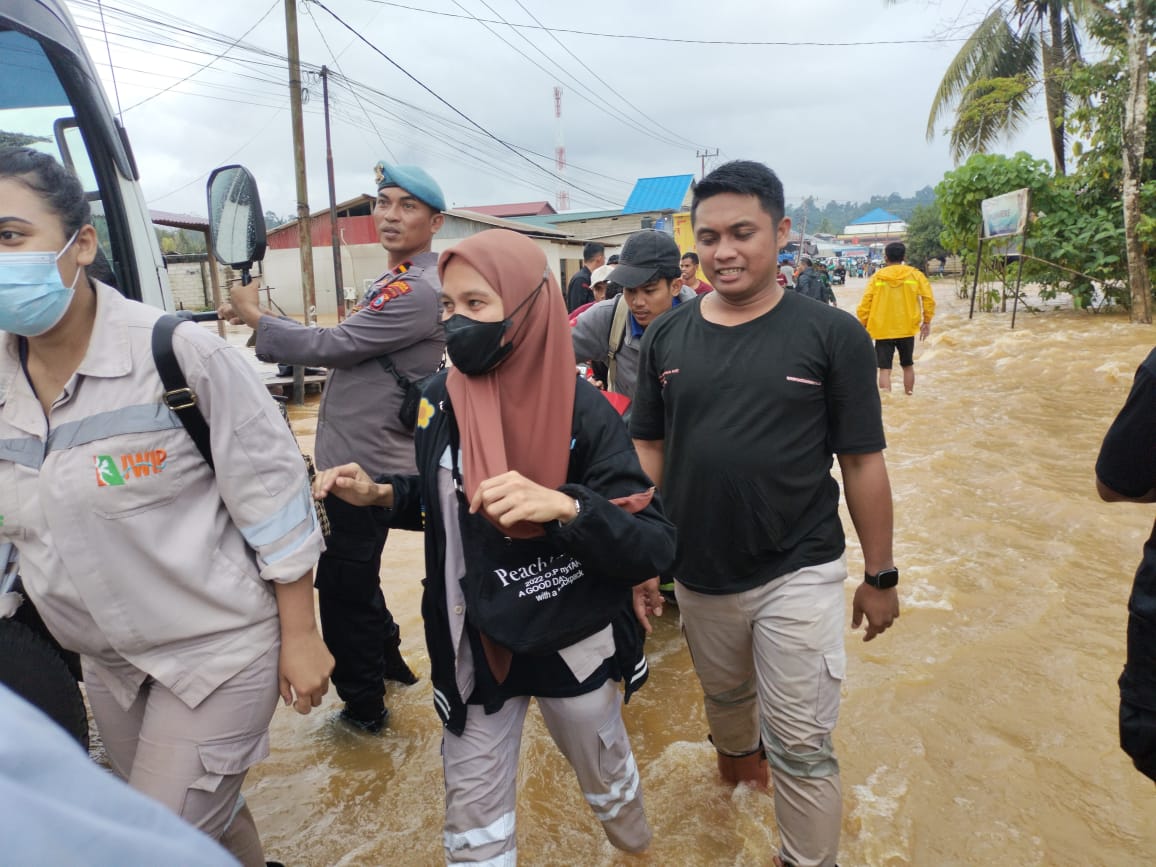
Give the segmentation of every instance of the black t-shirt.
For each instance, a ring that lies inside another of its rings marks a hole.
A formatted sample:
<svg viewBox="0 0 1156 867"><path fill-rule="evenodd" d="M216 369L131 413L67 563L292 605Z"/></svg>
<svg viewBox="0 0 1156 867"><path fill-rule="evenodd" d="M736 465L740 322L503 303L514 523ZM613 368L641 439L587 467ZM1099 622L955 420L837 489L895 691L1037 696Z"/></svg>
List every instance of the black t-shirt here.
<svg viewBox="0 0 1156 867"><path fill-rule="evenodd" d="M584 264L569 281L566 300L568 313L585 304L592 302L594 298L590 285L591 272Z"/></svg>
<svg viewBox="0 0 1156 867"><path fill-rule="evenodd" d="M1096 475L1107 487L1127 497L1141 497L1156 487L1156 350L1153 350L1137 370L1133 385L1125 404L1106 434L1096 465ZM1128 653L1125 671L1120 683L1122 695L1125 699L1149 710L1156 711L1156 523L1144 548L1142 560L1136 574L1129 604Z"/></svg>
<svg viewBox="0 0 1156 867"><path fill-rule="evenodd" d="M875 356L869 335L854 317L791 291L771 311L748 323L728 327L707 322L700 313L701 298L684 304L655 321L644 334L631 426L632 437L643 440L664 439L663 497L666 509L679 530L678 579L694 591L730 594L755 587L788 572L837 559L844 551L844 534L838 514L839 488L830 473L834 453L865 454L885 449L880 402L875 381Z"/></svg>

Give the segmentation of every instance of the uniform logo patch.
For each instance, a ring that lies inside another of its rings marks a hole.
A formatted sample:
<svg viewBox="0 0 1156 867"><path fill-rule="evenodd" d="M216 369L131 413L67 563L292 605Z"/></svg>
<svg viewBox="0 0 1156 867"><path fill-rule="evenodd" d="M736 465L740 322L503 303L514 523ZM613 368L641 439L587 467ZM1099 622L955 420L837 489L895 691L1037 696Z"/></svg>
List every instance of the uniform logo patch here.
<svg viewBox="0 0 1156 867"><path fill-rule="evenodd" d="M118 461L111 455L97 455L93 457L94 468L98 487L122 486L128 484L132 479L161 474L166 467L167 453L164 449L154 449L141 452L121 454Z"/></svg>
<svg viewBox="0 0 1156 867"><path fill-rule="evenodd" d="M382 288L375 298L368 305L369 309L377 311L381 310L388 301L406 294L412 293L412 287L407 283L399 281L395 281Z"/></svg>

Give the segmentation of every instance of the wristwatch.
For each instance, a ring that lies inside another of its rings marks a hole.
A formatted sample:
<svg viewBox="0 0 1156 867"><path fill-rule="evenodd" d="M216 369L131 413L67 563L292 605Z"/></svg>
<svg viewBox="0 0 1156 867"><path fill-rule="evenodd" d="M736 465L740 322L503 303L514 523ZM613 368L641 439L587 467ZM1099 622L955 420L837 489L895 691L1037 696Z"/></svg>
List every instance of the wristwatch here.
<svg viewBox="0 0 1156 867"><path fill-rule="evenodd" d="M897 586L899 578L899 569L892 567L880 571L874 575L865 572L865 583L878 589L889 589Z"/></svg>

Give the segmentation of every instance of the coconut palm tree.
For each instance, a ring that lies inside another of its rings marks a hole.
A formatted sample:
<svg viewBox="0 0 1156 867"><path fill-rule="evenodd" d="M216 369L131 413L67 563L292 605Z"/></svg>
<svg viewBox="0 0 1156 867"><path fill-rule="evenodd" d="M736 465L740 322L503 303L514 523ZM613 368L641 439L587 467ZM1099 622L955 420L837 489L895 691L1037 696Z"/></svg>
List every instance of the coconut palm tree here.
<svg viewBox="0 0 1156 867"><path fill-rule="evenodd" d="M1056 174L1065 174L1065 110L1068 100L1064 82L1066 71L1080 59L1080 45L1075 22L1083 3L1078 0L1004 0L993 7L960 49L946 71L933 100L928 119L927 134L929 141L935 137L937 124L954 108L956 122L949 130L951 153L957 162L974 153L988 150L1000 137L1013 135L1029 118L1030 107L1042 89L1050 132Z"/></svg>

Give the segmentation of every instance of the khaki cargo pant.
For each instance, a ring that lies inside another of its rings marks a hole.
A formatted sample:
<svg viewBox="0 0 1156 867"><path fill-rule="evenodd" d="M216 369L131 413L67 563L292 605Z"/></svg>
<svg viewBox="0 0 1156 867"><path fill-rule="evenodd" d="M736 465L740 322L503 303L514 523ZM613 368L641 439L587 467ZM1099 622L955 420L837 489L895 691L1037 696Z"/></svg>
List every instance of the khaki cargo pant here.
<svg viewBox="0 0 1156 867"><path fill-rule="evenodd" d="M782 840L781 857L799 867L828 867L835 864L840 834L842 803L839 773L831 738L838 716L841 685L845 670L844 626L846 565L843 559L786 574L762 586L740 593L720 595L699 594L676 582L676 594L683 629L704 694L705 709L715 747L724 754L741 755L757 750L761 737L772 772L776 818Z"/></svg>
<svg viewBox="0 0 1156 867"><path fill-rule="evenodd" d="M515 813L517 770L523 725L530 697L508 699L499 712L487 716L481 706L469 705L465 729L461 737L445 732L442 748L446 787L445 854L447 863L470 863L504 867L516 865ZM629 852L639 852L648 847L652 834L644 813L639 776L621 714L621 697L616 683L609 681L592 693L566 698L537 698L539 707L550 735L574 769L584 796L613 846Z"/></svg>
<svg viewBox="0 0 1156 867"><path fill-rule="evenodd" d="M125 711L96 676L86 678L86 690L92 711L114 772L139 791L158 801L213 839L219 840L245 867L265 867L259 835L240 792L248 768L268 755L268 727L279 697L278 684L279 643L275 646L218 688L193 710L153 679L146 680L133 704Z"/></svg>

